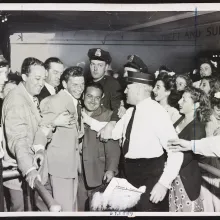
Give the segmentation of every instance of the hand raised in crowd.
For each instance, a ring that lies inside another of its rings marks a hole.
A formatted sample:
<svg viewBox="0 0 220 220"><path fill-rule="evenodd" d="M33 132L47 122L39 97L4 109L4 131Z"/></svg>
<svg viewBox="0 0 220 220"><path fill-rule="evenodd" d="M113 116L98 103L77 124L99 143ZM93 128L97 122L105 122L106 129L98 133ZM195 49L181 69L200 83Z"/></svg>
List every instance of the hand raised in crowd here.
<svg viewBox="0 0 220 220"><path fill-rule="evenodd" d="M41 178L37 170L33 170L29 172L26 177L26 180L31 188L33 189L34 187L34 182L36 178L41 182Z"/></svg>
<svg viewBox="0 0 220 220"><path fill-rule="evenodd" d="M159 183L156 183L152 190L150 194L151 195L150 197L150 201L153 203L157 203L162 201L166 195L166 194L168 190L168 188L164 186L158 182Z"/></svg>
<svg viewBox="0 0 220 220"><path fill-rule="evenodd" d="M188 141L181 139L171 139L173 140L169 140L168 143L168 148L173 152L188 151L192 150L191 145L191 143L192 142Z"/></svg>
<svg viewBox="0 0 220 220"><path fill-rule="evenodd" d="M73 124L76 124L76 118L71 114L67 111L66 111L62 113L58 116L57 117L54 121L54 123L53 121L54 127L66 127L68 128L73 126Z"/></svg>
<svg viewBox="0 0 220 220"><path fill-rule="evenodd" d="M2 162L3 168L7 168L12 167L12 171L14 169L17 169L18 166L16 162L5 161L3 158Z"/></svg>
<svg viewBox="0 0 220 220"><path fill-rule="evenodd" d="M123 101L121 101L121 105L118 111L118 117L120 118L124 117L123 116L126 112L126 108L124 106Z"/></svg>
<svg viewBox="0 0 220 220"><path fill-rule="evenodd" d="M106 171L104 175L103 180L104 181L107 183L109 183L114 176L114 172L109 170L110 171Z"/></svg>
<svg viewBox="0 0 220 220"><path fill-rule="evenodd" d="M112 130L114 129L116 122L117 121L110 121L106 126L97 133L97 137L101 138L100 139L100 141L105 142L106 142L110 139L112 138Z"/></svg>
<svg viewBox="0 0 220 220"><path fill-rule="evenodd" d="M33 161L33 165L38 169L43 163L45 155L44 157L44 150L39 150L35 153Z"/></svg>

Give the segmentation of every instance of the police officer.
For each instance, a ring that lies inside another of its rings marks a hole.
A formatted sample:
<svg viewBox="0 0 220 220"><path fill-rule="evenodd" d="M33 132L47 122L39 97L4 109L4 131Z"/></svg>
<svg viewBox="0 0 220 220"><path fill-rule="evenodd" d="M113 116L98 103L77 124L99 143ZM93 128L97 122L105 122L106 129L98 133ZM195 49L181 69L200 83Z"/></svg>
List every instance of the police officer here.
<svg viewBox="0 0 220 220"><path fill-rule="evenodd" d="M88 51L88 56L90 60L90 70L92 78L92 81L100 83L104 89L104 93L105 95L102 100L102 103L104 107L113 111L112 118L111 116L111 120L106 126L106 127L101 130L101 139L107 139L111 136L111 132L113 128L113 126L119 119L118 114L118 110L119 110L122 98L122 91L121 87L119 83L116 79L111 76L106 75L106 72L112 60L110 53L100 48L93 48Z"/></svg>

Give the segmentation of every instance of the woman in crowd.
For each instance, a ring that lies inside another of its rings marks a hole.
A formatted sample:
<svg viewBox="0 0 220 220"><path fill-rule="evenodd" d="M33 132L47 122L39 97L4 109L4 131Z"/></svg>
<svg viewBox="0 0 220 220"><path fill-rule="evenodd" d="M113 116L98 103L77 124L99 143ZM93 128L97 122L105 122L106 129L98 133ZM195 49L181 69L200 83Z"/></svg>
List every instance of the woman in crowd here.
<svg viewBox="0 0 220 220"><path fill-rule="evenodd" d="M201 174L197 159L193 152L184 152L184 160L178 177L173 181L169 196L170 202L170 212L203 212L203 206L202 201L200 197L201 183L202 181ZM210 116L210 112L209 101L207 96L202 90L191 87L186 88L180 101L179 100L180 111L183 115L174 125L178 134L179 138L189 140L197 140L206 137L205 126L204 122L208 121Z"/></svg>
<svg viewBox="0 0 220 220"><path fill-rule="evenodd" d="M173 123L175 123L180 117L179 111L173 106L174 103L178 103L178 102L181 97L177 95L175 88L175 81L173 77L168 75L167 73L160 73L157 78L155 86L153 90L154 96L156 101L160 103L167 111Z"/></svg>
<svg viewBox="0 0 220 220"><path fill-rule="evenodd" d="M219 90L220 88L220 82L218 78L213 76L206 76L201 79L200 88L201 89L208 95L210 95L210 92L213 90Z"/></svg>
<svg viewBox="0 0 220 220"><path fill-rule="evenodd" d="M203 79L205 77L217 76L216 71L217 66L214 65L209 59L205 58L203 59L201 59L198 66L199 66L199 68L200 78ZM201 80L198 81L194 83L193 84L194 87L199 88L201 83Z"/></svg>
<svg viewBox="0 0 220 220"><path fill-rule="evenodd" d="M176 87L177 91L185 91L183 90L187 87L190 87L192 85L192 81L188 75L186 74L180 74L182 75L178 75L176 78Z"/></svg>
<svg viewBox="0 0 220 220"><path fill-rule="evenodd" d="M220 179L213 175L207 172L203 171L202 173L203 179L203 183L202 190L201 192L204 199L203 204L204 202L204 211L207 212L220 212ZM216 90L213 90L210 94L210 98L212 113L210 120L206 125L206 136L208 137L218 135L217 131L220 127L220 89ZM220 169L220 158L216 158L212 157L214 158L206 158L205 162L210 165L218 169Z"/></svg>

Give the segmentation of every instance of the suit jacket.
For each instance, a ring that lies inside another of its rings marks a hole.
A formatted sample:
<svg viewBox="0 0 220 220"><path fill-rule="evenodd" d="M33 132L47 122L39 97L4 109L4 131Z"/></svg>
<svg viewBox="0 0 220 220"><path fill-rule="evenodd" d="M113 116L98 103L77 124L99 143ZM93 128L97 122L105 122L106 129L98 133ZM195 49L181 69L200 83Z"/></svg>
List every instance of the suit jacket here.
<svg viewBox="0 0 220 220"><path fill-rule="evenodd" d="M77 170L80 168L79 149L79 139L80 135L83 131L78 130L79 125L75 124L71 128L57 127L53 134L51 142L47 145L47 151L48 172L52 175L63 178L75 178L78 174ZM41 125L46 125L51 123L57 116L65 111L69 112L77 117L77 111L72 99L73 98L62 89L58 94L50 96L46 98L42 101L40 105L42 118ZM83 125L80 126L83 128Z"/></svg>
<svg viewBox="0 0 220 220"><path fill-rule="evenodd" d="M51 95L47 88L45 87L47 86L44 86L41 91L39 95L37 97L39 101L39 103L45 98Z"/></svg>
<svg viewBox="0 0 220 220"><path fill-rule="evenodd" d="M118 167L120 155L120 149L118 141L110 140L106 143L100 142L100 140L96 138L96 132L92 130L87 126L85 130L82 153L83 153L83 164L85 175L86 182L89 187L96 187L102 184L102 181L105 171L109 170L114 171L117 175L118 171ZM108 122L110 121L112 115L112 111L108 110L102 106L95 111L94 113L90 116L99 121Z"/></svg>
<svg viewBox="0 0 220 220"><path fill-rule="evenodd" d="M32 151L32 147L34 139L35 134L38 128L38 126L41 120L41 117L37 108L29 96L22 82L15 88L15 89L11 91L4 101L3 105L2 114L3 136L3 146L5 153L4 160L13 162L17 161L18 167L24 177L26 173L33 165L33 158L34 152ZM16 179L4 182L4 185L10 188L15 189L21 189L21 183Z"/></svg>

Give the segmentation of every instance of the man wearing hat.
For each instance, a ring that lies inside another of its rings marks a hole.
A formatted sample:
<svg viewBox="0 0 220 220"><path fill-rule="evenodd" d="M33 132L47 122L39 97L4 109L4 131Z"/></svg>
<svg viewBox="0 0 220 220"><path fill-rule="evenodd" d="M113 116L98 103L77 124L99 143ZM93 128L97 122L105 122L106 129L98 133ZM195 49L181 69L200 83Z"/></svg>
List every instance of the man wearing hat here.
<svg viewBox="0 0 220 220"><path fill-rule="evenodd" d="M135 106L129 108L126 113L116 124L112 132L112 137L114 140L123 138L122 149L124 157L124 168L126 179L133 185L138 188L144 185L146 186L146 192L141 196L140 200L136 206L134 211L169 211L168 190L172 182L178 174L183 161L183 155L181 152L177 153L173 153L167 149L167 143L169 139L177 138L177 135L167 112L159 103L151 99L151 94L154 84L155 77L153 74L137 72L128 72L128 84L125 93L127 97L127 103ZM91 129L97 131L101 129L104 124L96 121L96 120L84 115L85 121L89 124ZM167 160L164 152L165 150L167 153Z"/></svg>
<svg viewBox="0 0 220 220"><path fill-rule="evenodd" d="M88 56L90 60L90 71L94 82L99 82L102 86L104 88L104 92L105 96L102 99L102 104L104 107L113 111L113 113L111 117L111 120L105 128L101 130L101 135L103 139L108 139L111 134L112 129L115 122L119 120L118 114L118 110L119 110L122 97L121 87L118 81L111 76L109 76L105 75L106 71L107 71L112 59L108 51L103 50L99 48L93 48L88 51Z"/></svg>

